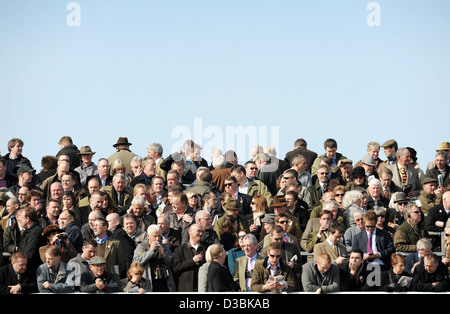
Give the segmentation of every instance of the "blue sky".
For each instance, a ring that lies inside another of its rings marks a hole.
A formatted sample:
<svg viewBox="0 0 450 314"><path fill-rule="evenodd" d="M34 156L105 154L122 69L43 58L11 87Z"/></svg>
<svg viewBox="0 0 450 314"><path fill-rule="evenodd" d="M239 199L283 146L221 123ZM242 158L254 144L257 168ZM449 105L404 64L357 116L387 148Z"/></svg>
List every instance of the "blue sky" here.
<svg viewBox="0 0 450 314"><path fill-rule="evenodd" d="M372 1L352 0L283 1L251 0L168 0L164 1L84 0L75 1L80 7L80 26L68 26L66 17L74 12L66 8L71 1L37 0L0 0L0 105L2 109L2 130L0 134L0 152L6 154L8 140L17 136L25 141L24 153L39 171L41 156L57 154L59 138L69 134L78 147L90 145L98 158L108 156L115 150L112 146L120 136L128 136L135 153L145 157L147 144L158 141L164 146L166 157L183 139L180 130L188 131L205 146L204 157L209 160L209 149L216 141L226 149L241 150L238 143L253 145L250 132L257 130L257 141L278 146L280 157L290 150L295 139L302 137L308 141L310 148L322 154L324 139L331 137L338 141L338 150L355 161L361 159L369 141L383 142L394 137L402 145L416 148L422 168L434 155L441 142L450 141L446 126L446 118L450 89L450 18L450 2L446 0L414 1L374 1L379 7L380 26L368 26L366 17L373 12L366 8ZM250 133L239 133L232 140L226 133L227 127L236 130L240 127ZM258 130L273 130L278 135L273 139ZM249 155L244 151L239 158L246 161Z"/></svg>

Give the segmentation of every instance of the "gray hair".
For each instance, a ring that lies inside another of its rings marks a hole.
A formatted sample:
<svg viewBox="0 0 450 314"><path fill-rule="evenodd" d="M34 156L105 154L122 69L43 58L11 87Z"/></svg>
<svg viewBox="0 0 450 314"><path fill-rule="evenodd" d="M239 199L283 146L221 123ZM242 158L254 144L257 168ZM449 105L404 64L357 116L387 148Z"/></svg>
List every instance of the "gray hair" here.
<svg viewBox="0 0 450 314"><path fill-rule="evenodd" d="M147 234L150 235L152 231L154 231L161 232L161 228L156 224L154 224L150 225L147 229Z"/></svg>
<svg viewBox="0 0 450 314"><path fill-rule="evenodd" d="M377 185L381 186L381 181L379 179L373 178L371 180L370 179L368 183L369 187L371 185Z"/></svg>
<svg viewBox="0 0 450 314"><path fill-rule="evenodd" d="M163 154L163 149L161 144L157 143L152 143L147 146L147 150L148 149L153 152L158 154L161 155Z"/></svg>
<svg viewBox="0 0 450 314"><path fill-rule="evenodd" d="M426 238L422 238L418 240L416 244L419 251L419 249L421 250L425 249L432 248L432 243L430 239Z"/></svg>
<svg viewBox="0 0 450 314"><path fill-rule="evenodd" d="M399 148L395 154L395 155L398 159L401 155L402 156L404 151L408 151L408 152L410 151L406 148L402 147L403 148Z"/></svg>
<svg viewBox="0 0 450 314"><path fill-rule="evenodd" d="M244 235L243 241L248 240L250 240L253 245L257 245L259 243L257 239L253 234L250 233L248 234L245 236Z"/></svg>
<svg viewBox="0 0 450 314"><path fill-rule="evenodd" d="M212 160L212 164L214 168L218 167L219 166L225 166L226 164L226 160L224 156L222 155L215 155Z"/></svg>
<svg viewBox="0 0 450 314"><path fill-rule="evenodd" d="M324 202L322 206L322 210L328 210L332 207L339 208L339 205L333 200L328 200Z"/></svg>
<svg viewBox="0 0 450 314"><path fill-rule="evenodd" d="M200 210L196 212L195 219L196 223L198 223L199 219L203 218L206 215L210 215L210 213L208 211L204 210Z"/></svg>
<svg viewBox="0 0 450 314"><path fill-rule="evenodd" d="M143 159L143 158L137 155L135 156L131 159L130 165L133 165L135 163L142 163Z"/></svg>
<svg viewBox="0 0 450 314"><path fill-rule="evenodd" d="M346 209L348 208L358 200L362 198L363 196L363 195L360 191L356 190L350 190L352 191L347 191L344 195L342 204L344 209Z"/></svg>
<svg viewBox="0 0 450 314"><path fill-rule="evenodd" d="M114 182L119 179L124 180L122 181L126 181L126 179L125 175L121 173L118 173L114 175L113 178L113 182Z"/></svg>
<svg viewBox="0 0 450 314"><path fill-rule="evenodd" d="M141 205L145 206L146 203L144 198L140 195L136 195L133 199L131 203L133 205Z"/></svg>

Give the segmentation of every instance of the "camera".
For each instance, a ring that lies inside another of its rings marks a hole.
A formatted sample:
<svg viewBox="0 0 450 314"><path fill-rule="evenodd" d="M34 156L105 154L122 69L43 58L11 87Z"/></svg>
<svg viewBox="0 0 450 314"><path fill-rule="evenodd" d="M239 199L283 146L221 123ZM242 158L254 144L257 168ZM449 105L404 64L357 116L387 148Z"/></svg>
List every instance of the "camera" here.
<svg viewBox="0 0 450 314"><path fill-rule="evenodd" d="M66 240L68 237L68 235L66 234L59 234L58 237L58 239L62 240Z"/></svg>

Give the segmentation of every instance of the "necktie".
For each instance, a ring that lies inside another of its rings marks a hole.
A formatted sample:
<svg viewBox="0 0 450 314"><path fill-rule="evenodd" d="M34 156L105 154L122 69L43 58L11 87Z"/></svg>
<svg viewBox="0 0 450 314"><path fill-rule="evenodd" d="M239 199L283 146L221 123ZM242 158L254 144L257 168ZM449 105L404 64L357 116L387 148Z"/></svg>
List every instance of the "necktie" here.
<svg viewBox="0 0 450 314"><path fill-rule="evenodd" d="M384 194L386 199L389 199L389 192L387 188L386 187Z"/></svg>
<svg viewBox="0 0 450 314"><path fill-rule="evenodd" d="M401 173L402 185L406 185L407 181L406 169L403 167L401 167Z"/></svg>
<svg viewBox="0 0 450 314"><path fill-rule="evenodd" d="M251 273L253 269L253 265L250 258L248 259L247 268L248 274L252 274ZM249 291L251 290L251 279L252 279L251 277L247 277L246 282L248 292Z"/></svg>
<svg viewBox="0 0 450 314"><path fill-rule="evenodd" d="M367 253L373 253L372 244L372 235L373 235L372 231L369 235L367 246Z"/></svg>

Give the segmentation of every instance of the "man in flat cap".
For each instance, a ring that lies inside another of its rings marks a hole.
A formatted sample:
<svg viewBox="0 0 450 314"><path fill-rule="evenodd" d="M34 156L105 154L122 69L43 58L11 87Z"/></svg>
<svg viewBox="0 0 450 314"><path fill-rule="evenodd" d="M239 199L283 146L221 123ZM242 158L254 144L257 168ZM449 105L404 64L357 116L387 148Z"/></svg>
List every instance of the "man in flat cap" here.
<svg viewBox="0 0 450 314"><path fill-rule="evenodd" d="M118 159L122 160L125 165L125 174L130 174L132 173L131 166L130 168L131 161L136 155L130 150L130 146L133 144L129 142L127 137L119 137L118 141L112 146L115 147L117 151L111 155L107 158L109 162L110 165L113 165L114 161ZM110 170L110 175L114 175L113 174L112 166Z"/></svg>
<svg viewBox="0 0 450 314"><path fill-rule="evenodd" d="M397 142L393 139L390 139L382 144L381 147L383 147L384 151L384 153L387 159L379 165L378 169L380 169L388 165L396 164L395 163L397 159L396 156L397 149L398 151L398 146Z"/></svg>
<svg viewBox="0 0 450 314"><path fill-rule="evenodd" d="M450 167L447 162L448 160L448 153L444 150L438 150L435 156L435 161L434 159L432 166L431 163L426 171L426 177L430 177L438 180L438 185L442 188L446 188L450 183Z"/></svg>
<svg viewBox="0 0 450 314"><path fill-rule="evenodd" d="M441 205L442 201L442 195L444 191L442 188L438 188L438 180L430 177L425 177L422 181L422 187L423 189L418 197L421 204L421 211L426 214L427 214L432 207L439 205Z"/></svg>
<svg viewBox="0 0 450 314"><path fill-rule="evenodd" d="M107 293L118 292L118 284L113 274L105 270L106 261L103 257L95 256L90 259L89 264L89 271L82 274L80 284L81 284L80 291L88 293Z"/></svg>
<svg viewBox="0 0 450 314"><path fill-rule="evenodd" d="M81 186L84 187L87 182L88 181L86 179L90 176L94 176L98 174L98 170L97 165L93 162L92 161L93 155L96 153L91 150L90 146L82 146L79 153L77 153L77 155L81 160L81 164L73 170L78 173L79 173Z"/></svg>
<svg viewBox="0 0 450 314"><path fill-rule="evenodd" d="M247 221L244 217L244 216L239 213L242 207L242 206L235 197L230 197L224 204L223 202L223 207L225 210L225 214L217 220L215 224L214 225L214 230L217 234L220 239L220 237L222 224L228 215L233 216L235 217L239 226L238 230L249 230L249 226Z"/></svg>

